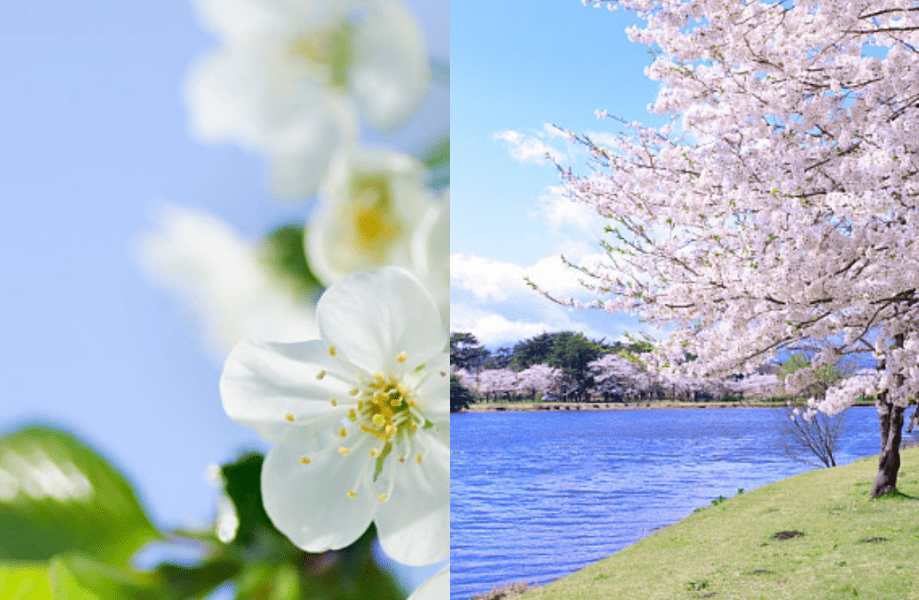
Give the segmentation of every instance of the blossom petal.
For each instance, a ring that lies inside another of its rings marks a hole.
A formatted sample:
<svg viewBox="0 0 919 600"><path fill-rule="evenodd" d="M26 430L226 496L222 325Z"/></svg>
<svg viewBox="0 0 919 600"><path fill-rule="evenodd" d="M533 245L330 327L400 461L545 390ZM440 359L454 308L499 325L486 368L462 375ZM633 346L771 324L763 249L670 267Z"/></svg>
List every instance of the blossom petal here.
<svg viewBox="0 0 919 600"><path fill-rule="evenodd" d="M373 8L358 31L355 41L355 60L349 78L350 87L361 112L373 126L382 129L390 129L401 125L417 110L427 91L430 78L430 67L422 33L417 21L406 8L395 2L379 2Z"/></svg>
<svg viewBox="0 0 919 600"><path fill-rule="evenodd" d="M390 499L379 507L375 520L381 545L385 552L395 560L411 566L420 566L440 561L449 555L450 526L449 521L449 448L424 432L419 432L415 437L424 447L422 461L408 460L403 464L393 463L394 490ZM430 443L422 443L426 437Z"/></svg>
<svg viewBox="0 0 919 600"><path fill-rule="evenodd" d="M329 344L318 340L298 343L279 343L259 341L243 341L235 346L226 361L220 383L221 396L226 413L238 423L253 428L267 441L279 441L292 429L303 426L303 421L317 419L332 423L327 429L333 430L335 422L341 419L341 409L335 409L330 401L334 398L348 398L349 384L334 377L321 377L321 371L347 376L339 361L329 353Z"/></svg>
<svg viewBox="0 0 919 600"><path fill-rule="evenodd" d="M426 580L411 594L407 600L448 600L450 588L450 572L449 565L448 565Z"/></svg>
<svg viewBox="0 0 919 600"><path fill-rule="evenodd" d="M418 280L406 270L394 267L386 267L375 271L356 273L345 277L325 292L317 304L317 321L322 337L341 348L353 363L369 372L410 370L438 354L444 352L447 340L436 304L430 294ZM404 352L409 360L403 365L398 364L396 356Z"/></svg>
<svg viewBox="0 0 919 600"><path fill-rule="evenodd" d="M334 428L316 426L312 435L298 436L278 444L267 454L262 471L262 490L265 509L275 526L295 544L308 552L319 552L348 546L361 536L370 524L379 503L368 484L367 469L373 469L373 460L359 452L345 457L334 450L323 455L318 454L322 447L336 444ZM304 456L310 459L309 465L302 462ZM348 496L349 491L355 492L353 498Z"/></svg>

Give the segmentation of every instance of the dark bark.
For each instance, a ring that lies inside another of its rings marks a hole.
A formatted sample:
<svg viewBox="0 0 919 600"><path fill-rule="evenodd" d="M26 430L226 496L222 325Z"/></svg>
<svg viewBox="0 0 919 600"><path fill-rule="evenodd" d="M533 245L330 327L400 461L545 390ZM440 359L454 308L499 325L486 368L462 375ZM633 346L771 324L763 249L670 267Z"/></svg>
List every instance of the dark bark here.
<svg viewBox="0 0 919 600"><path fill-rule="evenodd" d="M893 404L887 400L888 396L885 390L879 397L876 403L878 411L882 448L879 458L878 471L870 492L872 499L896 491L897 476L900 465L900 449L904 419L904 408Z"/></svg>

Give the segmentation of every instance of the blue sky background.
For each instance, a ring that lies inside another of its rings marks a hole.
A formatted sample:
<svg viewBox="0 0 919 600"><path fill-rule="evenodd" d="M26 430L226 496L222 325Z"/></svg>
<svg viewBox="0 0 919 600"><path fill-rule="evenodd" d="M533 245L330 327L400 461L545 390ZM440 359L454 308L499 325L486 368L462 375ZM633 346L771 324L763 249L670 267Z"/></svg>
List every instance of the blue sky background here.
<svg viewBox="0 0 919 600"><path fill-rule="evenodd" d="M204 146L188 137L181 87L186 72L194 59L217 44L197 23L190 4L183 2L87 2L11 0L4 4L0 26L0 66L5 84L0 97L0 271L3 293L0 297L0 370L4 390L0 402L0 434L36 422L68 428L110 458L136 485L156 524L166 528L208 523L213 517L215 493L203 480L207 464L233 459L242 450L265 447L255 434L229 420L221 409L217 385L221 366L205 352L193 319L176 298L148 283L131 252L133 240L152 227L156 207L168 203L197 207L227 220L245 236L255 240L283 222L303 222L309 205L276 203L267 193L267 176L262 159L230 145ZM448 129L449 90L435 84L419 118L405 131L379 140L413 152ZM449 61L449 3L444 0L412 0L434 55Z"/></svg>
<svg viewBox="0 0 919 600"><path fill-rule="evenodd" d="M523 3L468 0L451 7L451 151L451 329L472 332L492 350L546 331L579 330L596 339L618 340L627 331L637 331L638 323L632 318L595 311L570 311L547 300L522 283L527 274L549 291L568 297L581 291L573 271L562 267L558 255L577 260L596 252L602 225L590 212L560 199L556 167L542 158L546 150L556 151L560 161L584 172L584 163L547 124L577 132L614 133L615 122L595 117L598 109L631 121L660 124L663 119L648 114L647 105L654 100L659 85L643 76L651 60L647 47L628 42L624 28L637 21L631 14L583 5L579 0Z"/></svg>

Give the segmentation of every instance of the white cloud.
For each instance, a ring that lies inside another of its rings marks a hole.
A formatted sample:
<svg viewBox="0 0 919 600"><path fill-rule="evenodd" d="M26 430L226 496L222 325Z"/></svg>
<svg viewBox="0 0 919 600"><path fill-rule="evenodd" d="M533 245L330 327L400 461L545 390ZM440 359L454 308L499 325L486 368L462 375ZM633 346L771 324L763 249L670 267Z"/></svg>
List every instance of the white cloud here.
<svg viewBox="0 0 919 600"><path fill-rule="evenodd" d="M456 254L451 256L451 330L471 332L484 344L490 347L509 345L548 331L579 331L594 339L618 340L626 330L635 331L634 319L618 315L586 310L575 310L553 302L528 285L525 280L527 276L549 295L562 299L574 297L584 300L591 299L590 293L579 284L579 272L566 266L557 256L547 257L527 267L474 255ZM594 254L581 260L600 257Z"/></svg>
<svg viewBox="0 0 919 600"><path fill-rule="evenodd" d="M539 211L538 216L543 217L553 231L560 233L562 229L568 226L573 226L581 236L596 237L603 228L603 219L596 212L585 204L570 200L564 186L547 186L539 199Z"/></svg>
<svg viewBox="0 0 919 600"><path fill-rule="evenodd" d="M511 157L521 163L547 164L547 156L554 161L561 161L564 156L564 153L542 141L541 137L546 137L546 134L540 134L536 137L531 137L519 132L508 130L494 133L492 137L493 141L501 141L505 143Z"/></svg>

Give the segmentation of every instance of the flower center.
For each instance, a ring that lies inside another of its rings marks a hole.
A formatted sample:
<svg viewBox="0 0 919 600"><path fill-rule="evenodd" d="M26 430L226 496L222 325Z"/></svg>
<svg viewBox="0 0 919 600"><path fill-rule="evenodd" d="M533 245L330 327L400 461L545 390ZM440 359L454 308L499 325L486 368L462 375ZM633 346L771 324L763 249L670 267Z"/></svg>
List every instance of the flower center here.
<svg viewBox="0 0 919 600"><path fill-rule="evenodd" d="M353 43L356 27L346 20L337 26L313 32L309 35L297 39L294 44L296 53L306 58L313 70L330 85L340 90L347 90L348 76L353 60Z"/></svg>
<svg viewBox="0 0 919 600"><path fill-rule="evenodd" d="M419 419L410 411L415 404L406 386L393 376L385 377L380 373L374 375L374 381L368 385L358 403L357 415L361 416L361 430L374 436L387 444L401 432L417 431Z"/></svg>
<svg viewBox="0 0 919 600"><path fill-rule="evenodd" d="M385 261L388 248L401 232L401 225L393 213L389 187L385 178L381 176L357 178L352 185L351 203L352 207L350 217L354 227L356 245L363 254L371 257L378 262Z"/></svg>

